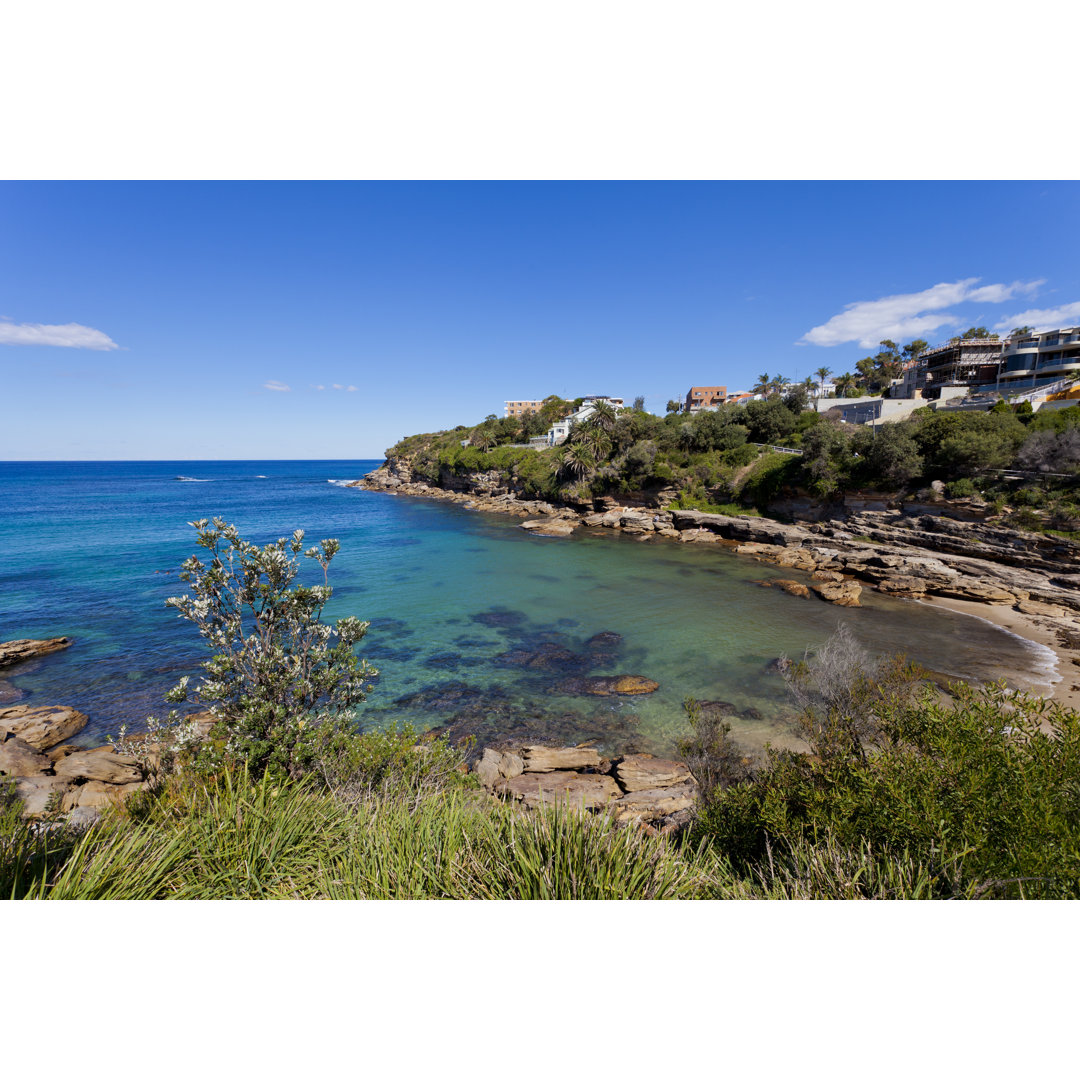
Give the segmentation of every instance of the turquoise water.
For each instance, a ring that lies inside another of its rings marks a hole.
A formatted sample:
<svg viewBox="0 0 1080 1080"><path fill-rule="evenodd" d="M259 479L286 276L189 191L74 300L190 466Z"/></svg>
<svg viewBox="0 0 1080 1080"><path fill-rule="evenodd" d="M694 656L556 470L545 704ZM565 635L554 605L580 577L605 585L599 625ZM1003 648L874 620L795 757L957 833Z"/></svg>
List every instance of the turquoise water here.
<svg viewBox="0 0 1080 1080"><path fill-rule="evenodd" d="M668 752L684 728L683 697L731 702L733 728L748 745L787 739L790 720L781 680L769 666L781 652L794 656L826 638L842 620L870 650L902 650L936 672L977 681L1008 676L1013 684L1046 692L1053 672L1049 652L984 622L863 591L863 608L843 609L757 585L762 578L806 578L711 546L651 542L583 531L568 539L533 537L517 527L517 520L467 511L456 505L342 487L380 463L372 461L292 462L0 463L0 638L71 636L71 649L4 671L0 699L73 705L90 715L87 744L163 710L162 695L182 674L194 673L206 652L194 629L163 605L166 597L183 591L175 570L194 549L191 519L219 515L238 525L244 536L262 543L304 527L309 542L333 535L342 549L332 566L330 618L352 613L373 623L359 650L381 674L359 717L367 725L402 720L490 740L501 736L597 739L604 750ZM574 692L565 683L576 675L640 674L661 684L655 695L600 699ZM586 644L601 632L621 639Z"/></svg>

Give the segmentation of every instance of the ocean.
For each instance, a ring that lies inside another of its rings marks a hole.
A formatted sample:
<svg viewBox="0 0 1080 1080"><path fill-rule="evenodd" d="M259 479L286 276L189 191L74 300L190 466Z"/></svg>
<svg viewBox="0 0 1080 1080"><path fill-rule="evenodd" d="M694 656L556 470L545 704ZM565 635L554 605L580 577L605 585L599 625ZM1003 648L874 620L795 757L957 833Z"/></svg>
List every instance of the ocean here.
<svg viewBox="0 0 1080 1080"><path fill-rule="evenodd" d="M335 536L342 550L331 566L329 619L350 613L372 623L358 649L381 673L356 718L366 727L402 722L489 742L501 739L595 740L603 752L670 752L686 728L684 698L729 702L734 733L749 746L790 742L791 709L774 662L782 653L797 658L844 623L874 653L902 651L940 675L977 681L1008 677L1012 684L1046 694L1057 677L1052 652L982 621L864 591L860 609L843 609L757 584L776 577L804 579L797 571L767 566L717 547L631 540L600 529L558 539L528 535L514 518L472 512L454 504L343 487L381 463L377 461L155 462L0 463L0 640L70 636L71 648L0 672L0 702L73 705L91 718L79 741L94 745L126 723L137 731L149 715L165 715L164 693L184 674L195 675L207 651L195 628L164 606L167 597L183 592L177 568L196 549L190 521L218 516L238 526L245 538L264 543L303 527L308 543ZM574 674L640 674L661 684L655 694L605 699L579 693L566 682Z"/></svg>

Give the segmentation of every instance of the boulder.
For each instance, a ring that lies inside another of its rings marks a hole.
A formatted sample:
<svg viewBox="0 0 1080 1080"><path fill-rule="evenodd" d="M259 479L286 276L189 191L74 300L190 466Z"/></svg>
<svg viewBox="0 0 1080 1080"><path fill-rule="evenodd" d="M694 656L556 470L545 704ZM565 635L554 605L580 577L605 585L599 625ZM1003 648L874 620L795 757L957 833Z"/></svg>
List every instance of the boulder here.
<svg viewBox="0 0 1080 1080"><path fill-rule="evenodd" d="M994 605L1012 605L1018 601L1017 595L1010 591L974 578L962 578L950 583L931 586L931 592L939 596L978 601Z"/></svg>
<svg viewBox="0 0 1080 1080"><path fill-rule="evenodd" d="M906 575L899 575L892 577L887 577L878 582L875 587L879 591L884 593L908 598L917 597L925 595L927 588L927 583L925 579Z"/></svg>
<svg viewBox="0 0 1080 1080"><path fill-rule="evenodd" d="M649 754L633 754L625 757L616 765L615 775L620 787L626 792L665 788L694 782L689 770L685 764L672 760L656 758Z"/></svg>
<svg viewBox="0 0 1080 1080"><path fill-rule="evenodd" d="M817 559L812 552L803 548L779 548L772 556L772 560L779 565L785 567L806 570L813 570L817 565Z"/></svg>
<svg viewBox="0 0 1080 1080"><path fill-rule="evenodd" d="M609 776L597 774L582 775L574 772L555 772L539 774L526 772L516 777L501 782L496 789L499 793L521 802L532 809L541 805L561 805L571 808L592 809L606 805L619 796L620 791L614 780Z"/></svg>
<svg viewBox="0 0 1080 1080"><path fill-rule="evenodd" d="M688 528L679 530L678 537L681 542L716 543L720 538L717 534L708 529L702 528Z"/></svg>
<svg viewBox="0 0 1080 1080"><path fill-rule="evenodd" d="M612 801L609 805L617 820L625 822L635 820L649 821L691 808L694 804L696 796L696 785L691 783L655 789L638 790L627 793Z"/></svg>
<svg viewBox="0 0 1080 1080"><path fill-rule="evenodd" d="M796 581L787 579L775 579L768 583L781 589L791 595L807 598L810 598L810 590L806 585Z"/></svg>
<svg viewBox="0 0 1080 1080"><path fill-rule="evenodd" d="M29 777L39 775L52 768L52 762L44 755L20 738L8 734L0 744L0 774L12 777Z"/></svg>
<svg viewBox="0 0 1080 1080"><path fill-rule="evenodd" d="M512 752L503 752L490 748L485 748L481 758L475 765L474 770L482 785L490 790L501 780L509 779L521 774L525 768L525 763L522 757Z"/></svg>
<svg viewBox="0 0 1080 1080"><path fill-rule="evenodd" d="M814 580L826 582L840 582L844 580L843 574L838 571L830 570L815 570L811 575Z"/></svg>
<svg viewBox="0 0 1080 1080"><path fill-rule="evenodd" d="M135 759L118 755L109 747L88 751L83 751L72 754L55 763L54 768L55 774L68 780L84 779L98 781L111 784L126 784L138 782L143 779L142 773Z"/></svg>
<svg viewBox="0 0 1080 1080"><path fill-rule="evenodd" d="M87 723L87 716L72 708L64 706L24 706L0 708L0 729L8 730L39 750L45 750L65 741L83 729Z"/></svg>
<svg viewBox="0 0 1080 1080"><path fill-rule="evenodd" d="M487 789L491 789L502 778L499 768L502 756L499 752L486 747L481 757L474 766L474 771L481 784Z"/></svg>
<svg viewBox="0 0 1080 1080"><path fill-rule="evenodd" d="M599 753L591 747L579 747L557 748L533 745L522 747L519 759L522 763L524 773L545 773L557 770L575 770L583 768L598 767L600 763Z"/></svg>
<svg viewBox="0 0 1080 1080"><path fill-rule="evenodd" d="M19 639L0 643L0 666L5 666L67 648L72 643L68 637L59 637L51 639Z"/></svg>
<svg viewBox="0 0 1080 1080"><path fill-rule="evenodd" d="M62 811L68 811L81 807L101 810L112 804L120 804L136 792L145 789L145 783L113 784L92 780L84 784L73 787L64 795L61 807Z"/></svg>
<svg viewBox="0 0 1080 1080"><path fill-rule="evenodd" d="M1025 614L1047 616L1055 618L1060 618L1070 615L1069 610L1059 605L1046 603L1028 598L1018 601L1014 606L1015 610Z"/></svg>
<svg viewBox="0 0 1080 1080"><path fill-rule="evenodd" d="M547 536L569 536L578 527L579 521L562 518L546 518L522 521L519 527L537 534Z"/></svg>
<svg viewBox="0 0 1080 1080"><path fill-rule="evenodd" d="M40 774L39 775L19 778L16 783L16 793L23 803L23 817L42 817L47 811L50 800L54 797L62 797L70 784L67 780L59 777Z"/></svg>
<svg viewBox="0 0 1080 1080"><path fill-rule="evenodd" d="M78 806L66 814L65 820L69 827L80 829L86 829L97 823L101 817L101 811L95 807L85 806Z"/></svg>
<svg viewBox="0 0 1080 1080"><path fill-rule="evenodd" d="M812 586L813 591L822 599L840 606L849 607L861 606L859 600L862 588L856 581L845 580L840 582L821 582Z"/></svg>
<svg viewBox="0 0 1080 1080"><path fill-rule="evenodd" d="M613 676L588 676L564 680L555 687L557 692L571 694L587 694L599 696L645 694L655 692L659 687L658 682L636 675L615 675Z"/></svg>

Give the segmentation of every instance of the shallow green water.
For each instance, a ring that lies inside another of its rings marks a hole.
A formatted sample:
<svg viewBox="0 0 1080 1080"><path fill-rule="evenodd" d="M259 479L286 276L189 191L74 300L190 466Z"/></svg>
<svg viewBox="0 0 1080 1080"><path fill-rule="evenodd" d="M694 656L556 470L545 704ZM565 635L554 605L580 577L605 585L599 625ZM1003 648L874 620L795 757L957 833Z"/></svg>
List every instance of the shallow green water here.
<svg viewBox="0 0 1080 1080"><path fill-rule="evenodd" d="M799 572L767 566L714 545L639 542L604 531L581 530L569 539L528 535L514 518L480 514L443 502L368 492L331 483L361 476L378 462L192 462L162 463L0 464L0 639L71 635L73 648L4 672L0 699L73 705L90 715L86 743L165 710L161 696L182 674L195 672L205 653L195 630L163 606L166 597L182 590L175 569L194 548L189 520L219 514L260 543L305 527L309 538L338 537L342 549L330 572L335 594L327 615L355 614L373 623L360 649L382 672L360 716L368 725L408 719L420 727L447 726L456 735L475 733L481 744L508 737L575 742L595 737L606 752L637 749L668 753L686 726L681 703L686 696L732 703L735 732L749 745L788 738L789 720L782 682L769 666L782 652L796 657L844 623L874 653L902 650L935 672L976 681L1009 676L1015 685L1046 692L1055 677L1053 654L987 623L863 590L863 608L844 609L755 584L774 577L803 579ZM605 699L566 691L565 681L576 675L637 674L660 683L656 694ZM520 665L545 649L563 661L549 670ZM620 635L617 644L590 650L586 642L597 634Z"/></svg>

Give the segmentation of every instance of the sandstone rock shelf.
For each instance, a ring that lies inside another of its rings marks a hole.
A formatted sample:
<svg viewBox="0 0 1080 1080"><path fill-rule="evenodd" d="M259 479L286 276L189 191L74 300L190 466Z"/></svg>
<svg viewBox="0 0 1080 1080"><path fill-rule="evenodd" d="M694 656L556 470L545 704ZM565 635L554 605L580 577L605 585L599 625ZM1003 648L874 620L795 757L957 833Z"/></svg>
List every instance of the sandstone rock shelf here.
<svg viewBox="0 0 1080 1080"><path fill-rule="evenodd" d="M495 797L504 799L527 809L556 805L570 809L611 814L616 822L624 824L637 823L663 833L675 831L689 820L697 795L697 784L685 763L657 758L649 754L633 754L611 760L602 760L592 746L552 747L529 745L500 749L486 747L473 769L480 783Z"/></svg>

